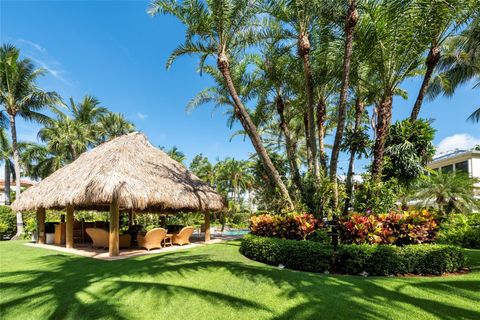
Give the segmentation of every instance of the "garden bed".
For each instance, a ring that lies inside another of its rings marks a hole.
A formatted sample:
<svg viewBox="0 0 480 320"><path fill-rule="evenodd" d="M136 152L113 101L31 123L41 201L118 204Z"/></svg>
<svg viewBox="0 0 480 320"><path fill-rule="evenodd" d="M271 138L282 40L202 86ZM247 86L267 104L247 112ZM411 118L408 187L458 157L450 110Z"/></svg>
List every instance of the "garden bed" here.
<svg viewBox="0 0 480 320"><path fill-rule="evenodd" d="M335 252L330 246L322 242L291 240L248 235L243 238L240 250L242 254L251 259L273 265L282 265L289 269L314 272L332 272L356 275L429 275L439 275L447 273L466 271L467 263L463 249L455 246L447 245L428 244L399 246L362 244L340 245Z"/></svg>

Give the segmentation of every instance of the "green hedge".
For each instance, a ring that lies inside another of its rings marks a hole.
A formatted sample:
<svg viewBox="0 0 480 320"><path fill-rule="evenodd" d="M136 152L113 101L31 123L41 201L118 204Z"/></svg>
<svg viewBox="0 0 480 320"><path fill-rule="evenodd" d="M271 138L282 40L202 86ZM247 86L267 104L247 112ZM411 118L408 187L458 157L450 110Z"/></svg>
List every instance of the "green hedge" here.
<svg viewBox="0 0 480 320"><path fill-rule="evenodd" d="M407 245L402 247L389 245L378 245L362 244L340 245L335 253L330 246L320 242L292 240L246 235L243 239L240 250L243 255L254 260L277 266L281 264L290 269L315 272L324 272L332 269L336 272L357 275L361 274L378 275L414 274L435 275L458 271L466 266L466 260L463 249L455 246L429 244Z"/></svg>
<svg viewBox="0 0 480 320"><path fill-rule="evenodd" d="M455 246L447 245L424 244L412 245L407 245L402 247L387 245L340 245L336 253L335 271L340 273L353 274L383 275L410 274L415 274L438 275L447 272L454 272L466 266L466 260L463 249Z"/></svg>
<svg viewBox="0 0 480 320"><path fill-rule="evenodd" d="M254 260L277 266L281 264L290 269L315 272L324 272L330 269L333 252L331 247L320 242L300 240L289 240L277 238L262 237L251 235L246 235L243 239L240 250L242 254Z"/></svg>
<svg viewBox="0 0 480 320"><path fill-rule="evenodd" d="M471 214L452 214L442 223L438 237L437 242L442 243L461 246L463 247L470 248L480 249L480 213L473 213Z"/></svg>

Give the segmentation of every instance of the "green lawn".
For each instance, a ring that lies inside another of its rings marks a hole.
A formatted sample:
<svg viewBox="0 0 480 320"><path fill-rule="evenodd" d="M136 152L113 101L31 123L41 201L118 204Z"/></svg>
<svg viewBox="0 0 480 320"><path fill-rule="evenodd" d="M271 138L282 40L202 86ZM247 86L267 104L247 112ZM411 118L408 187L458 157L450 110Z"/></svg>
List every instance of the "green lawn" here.
<svg viewBox="0 0 480 320"><path fill-rule="evenodd" d="M336 319L480 319L480 250L472 250L468 252L473 269L473 273L457 276L435 277L394 278L342 276L307 273L279 269L248 260L238 253L239 241L227 242L188 250L116 261L100 261L43 249L27 247L21 242L0 242L1 283L0 294L0 319L79 319L84 318L123 319Z"/></svg>

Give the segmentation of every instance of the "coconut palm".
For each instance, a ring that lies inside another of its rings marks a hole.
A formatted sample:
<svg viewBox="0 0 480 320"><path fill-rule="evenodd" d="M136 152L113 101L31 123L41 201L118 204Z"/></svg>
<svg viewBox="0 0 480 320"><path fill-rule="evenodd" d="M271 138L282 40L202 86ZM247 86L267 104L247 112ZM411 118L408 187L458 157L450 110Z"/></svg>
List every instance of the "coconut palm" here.
<svg viewBox="0 0 480 320"><path fill-rule="evenodd" d="M445 215L454 212L470 212L478 207L476 201L474 194L475 190L475 184L479 180L470 177L466 174L452 172L448 173L436 172L419 181L413 198L421 200L424 206L433 207L441 214Z"/></svg>
<svg viewBox="0 0 480 320"><path fill-rule="evenodd" d="M26 120L44 123L49 119L39 111L48 106L53 106L61 103L61 97L55 92L45 92L36 85L36 80L46 73L44 69L36 69L32 62L28 59L20 59L20 53L18 49L12 45L8 44L4 44L0 49L0 103L8 116L11 135L11 139L15 172L16 190L17 197L21 192L21 180L20 157L17 138L16 120L18 116ZM23 233L23 221L21 213L17 213L17 231L16 238Z"/></svg>
<svg viewBox="0 0 480 320"><path fill-rule="evenodd" d="M445 51L439 63L439 72L434 79L431 84L428 91L429 98L433 99L442 94L448 97L452 96L458 87L471 81L474 83L473 88L480 88L480 17L477 15L468 26L458 35L449 39L444 43ZM480 108L470 115L469 120L476 122L480 121Z"/></svg>
<svg viewBox="0 0 480 320"><path fill-rule="evenodd" d="M216 174L215 167L210 162L207 157L205 157L201 154L195 156L190 164L189 169L197 176L202 180L206 182L213 187L216 185Z"/></svg>
<svg viewBox="0 0 480 320"><path fill-rule="evenodd" d="M186 157L184 153L177 148L179 147L174 146L169 149L167 149L164 147L160 147L160 149L166 153L174 160L184 165L184 161L186 160Z"/></svg>
<svg viewBox="0 0 480 320"><path fill-rule="evenodd" d="M11 181L11 159L10 161L12 150L11 145L8 136L7 130L4 128L0 128L0 158L4 163L4 182L5 204L9 205L11 201L10 187Z"/></svg>
<svg viewBox="0 0 480 320"><path fill-rule="evenodd" d="M242 124L263 164L269 177L279 190L284 198L289 208L294 208L287 189L272 162L264 146L257 129L252 120L248 110L245 106L240 97L230 72L230 65L235 57L246 47L259 41L258 23L260 18L257 14L257 2L248 0L209 0L205 1L193 0L187 0L179 2L171 0L155 0L150 3L149 13L154 16L160 14L172 15L178 18L186 27L186 37L185 42L175 49L167 63L169 67L178 56L189 54L195 54L200 56L200 69L201 71L206 60L212 56L216 58L217 68L221 73L235 106L235 115Z"/></svg>
<svg viewBox="0 0 480 320"><path fill-rule="evenodd" d="M135 125L131 122L126 119L123 114L111 112L106 113L101 115L97 120L95 124L93 129L95 133L96 139L99 142L103 142L108 141L116 137L130 133L135 131Z"/></svg>
<svg viewBox="0 0 480 320"><path fill-rule="evenodd" d="M94 138L91 132L91 125L78 121L63 113L59 112L57 119L52 119L47 123L45 127L39 130L38 136L46 145L47 149L52 153L60 155L66 155L66 160L70 162L75 160L95 142Z"/></svg>
<svg viewBox="0 0 480 320"><path fill-rule="evenodd" d="M415 3L418 6L419 18L425 22L425 27L428 28L430 41L428 52L425 62L425 71L421 85L414 105L411 112L410 119L412 122L417 119L426 93L435 70L441 58L443 44L451 38L455 36L459 29L463 27L471 18L474 11L479 4L476 0L420 0Z"/></svg>

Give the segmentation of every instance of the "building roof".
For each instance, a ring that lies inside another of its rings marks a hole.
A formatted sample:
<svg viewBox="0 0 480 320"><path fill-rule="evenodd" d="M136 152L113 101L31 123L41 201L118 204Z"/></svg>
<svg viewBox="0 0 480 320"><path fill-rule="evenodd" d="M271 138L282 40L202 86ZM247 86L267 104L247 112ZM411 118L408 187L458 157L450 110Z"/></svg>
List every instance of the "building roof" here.
<svg viewBox="0 0 480 320"><path fill-rule="evenodd" d="M196 211L219 211L225 208L224 198L179 163L169 157L166 153L151 145L144 134L136 132L116 138L82 154L78 159L55 172L44 180L23 192L12 205L14 211L33 210L38 208L53 209L62 209L71 204L75 209L94 210L108 210L110 204L116 196L121 209L132 209L136 211L161 212Z"/></svg>

